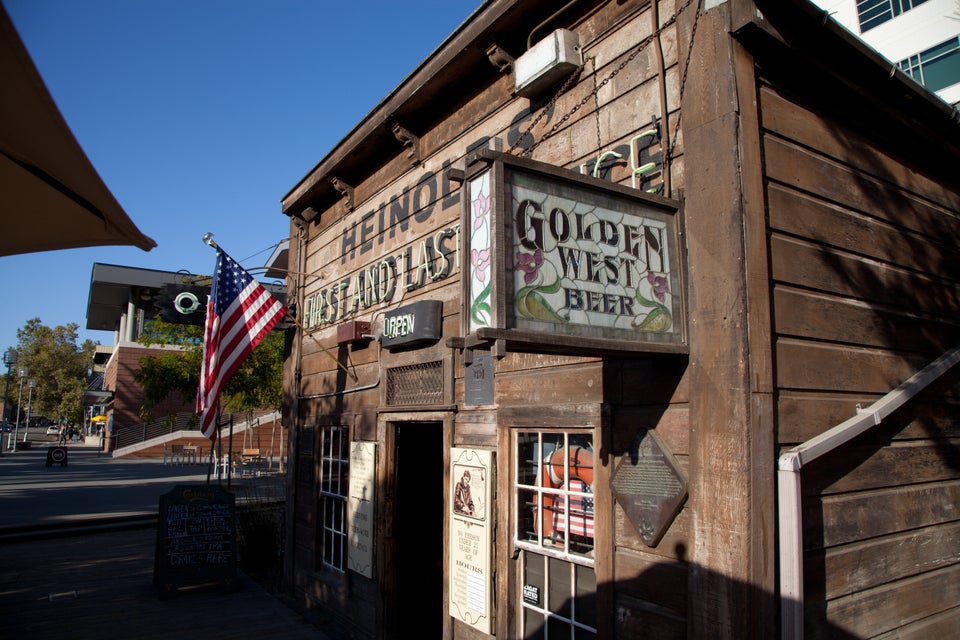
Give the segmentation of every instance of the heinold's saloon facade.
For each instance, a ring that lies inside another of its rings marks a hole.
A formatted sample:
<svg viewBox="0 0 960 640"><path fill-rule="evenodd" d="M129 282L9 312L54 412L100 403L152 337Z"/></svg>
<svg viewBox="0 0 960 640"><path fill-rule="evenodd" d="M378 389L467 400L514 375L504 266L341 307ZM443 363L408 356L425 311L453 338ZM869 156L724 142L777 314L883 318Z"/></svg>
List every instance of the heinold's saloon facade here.
<svg viewBox="0 0 960 640"><path fill-rule="evenodd" d="M285 580L287 590L342 637L509 638L862 637L957 628L957 489L956 351L960 190L955 173L957 126L948 107L884 66L806 2L486 2L282 200L292 224L289 296L306 331L292 333L285 374L285 421L291 427ZM832 436L864 407L880 435ZM909 145L895 133L907 104L916 111ZM818 438L819 461L801 472L803 444ZM869 410L881 397L903 405L891 419ZM777 478L778 457L795 461L785 480ZM904 390L897 385L917 374L921 383ZM863 562L877 552L898 561Z"/></svg>

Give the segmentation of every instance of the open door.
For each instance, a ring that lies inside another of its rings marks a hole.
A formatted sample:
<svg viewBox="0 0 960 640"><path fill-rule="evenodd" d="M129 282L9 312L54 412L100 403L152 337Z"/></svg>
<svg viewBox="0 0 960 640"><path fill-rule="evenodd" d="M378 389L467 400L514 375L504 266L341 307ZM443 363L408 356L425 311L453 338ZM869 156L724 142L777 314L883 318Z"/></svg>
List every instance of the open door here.
<svg viewBox="0 0 960 640"><path fill-rule="evenodd" d="M439 421L394 422L394 466L395 500L392 522L394 537L394 589L396 604L393 624L389 624L391 637L410 637L411 632L422 638L443 638L444 520L445 507L444 494L444 456L443 423Z"/></svg>

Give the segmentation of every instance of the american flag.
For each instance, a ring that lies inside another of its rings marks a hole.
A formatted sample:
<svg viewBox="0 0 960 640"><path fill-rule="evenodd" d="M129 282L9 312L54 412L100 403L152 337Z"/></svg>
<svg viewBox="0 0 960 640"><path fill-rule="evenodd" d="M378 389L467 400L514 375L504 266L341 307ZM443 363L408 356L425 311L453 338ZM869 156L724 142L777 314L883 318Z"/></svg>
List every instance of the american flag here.
<svg viewBox="0 0 960 640"><path fill-rule="evenodd" d="M556 530L564 533L567 529L566 518L569 518L569 534L592 538L594 537L594 500L591 486L579 478L572 478L567 484L566 489L570 492L569 509L565 518L563 506L564 501L562 497L558 497L555 505L557 509L554 516L555 520L554 525Z"/></svg>
<svg viewBox="0 0 960 640"><path fill-rule="evenodd" d="M197 412L200 416L200 427L204 436L214 441L217 437L215 420L220 392L246 358L286 313L285 307L220 248L216 246L217 256L216 268L208 301L203 340L203 356L197 400Z"/></svg>

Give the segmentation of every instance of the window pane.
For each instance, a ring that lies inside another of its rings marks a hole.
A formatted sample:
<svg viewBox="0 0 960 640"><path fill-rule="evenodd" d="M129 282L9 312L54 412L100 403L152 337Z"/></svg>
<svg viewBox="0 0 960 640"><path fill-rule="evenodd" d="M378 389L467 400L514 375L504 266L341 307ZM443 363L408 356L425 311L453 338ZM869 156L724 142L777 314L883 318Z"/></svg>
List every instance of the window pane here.
<svg viewBox="0 0 960 640"><path fill-rule="evenodd" d="M523 609L524 640L540 640L545 637L544 616L539 612L529 608Z"/></svg>
<svg viewBox="0 0 960 640"><path fill-rule="evenodd" d="M954 39L924 52L921 54L923 69L923 83L931 91L936 91L960 82L960 48L958 48L958 40Z"/></svg>
<svg viewBox="0 0 960 640"><path fill-rule="evenodd" d="M520 489L518 492L517 536L518 540L537 543L537 535L538 528L536 524L542 516L542 504L537 501L538 494L536 490Z"/></svg>
<svg viewBox="0 0 960 640"><path fill-rule="evenodd" d="M516 543L520 550L520 604L524 639L570 640L581 638L592 640L596 639L596 578L593 566L594 532L593 472L594 468L592 430L515 431L514 499L515 503Z"/></svg>
<svg viewBox="0 0 960 640"><path fill-rule="evenodd" d="M893 18L893 11L889 0L861 0L857 6L858 14L861 28L861 32L865 32Z"/></svg>
<svg viewBox="0 0 960 640"><path fill-rule="evenodd" d="M548 631L550 640L560 639L561 640L569 640L571 637L571 628L568 621L564 619L554 617L548 618Z"/></svg>
<svg viewBox="0 0 960 640"><path fill-rule="evenodd" d="M574 569L576 576L576 588L575 613L574 618L579 622L595 629L597 625L596 580L596 572L591 568L575 564Z"/></svg>
<svg viewBox="0 0 960 640"><path fill-rule="evenodd" d="M347 433L345 427L334 426L320 428L321 445L320 476L318 503L320 517L318 537L320 541L322 564L343 572L346 565L345 551L346 547L346 499L345 492L347 477L348 461L339 457L348 451L345 440Z"/></svg>
<svg viewBox="0 0 960 640"><path fill-rule="evenodd" d="M592 435L589 431L570 432L522 432L517 434L517 540L534 544L561 552L587 556L592 555L594 543L593 455Z"/></svg>
<svg viewBox="0 0 960 640"><path fill-rule="evenodd" d="M551 611L568 619L571 618L572 600L573 592L571 582L571 564L554 558L548 558L549 580L549 594L548 603Z"/></svg>

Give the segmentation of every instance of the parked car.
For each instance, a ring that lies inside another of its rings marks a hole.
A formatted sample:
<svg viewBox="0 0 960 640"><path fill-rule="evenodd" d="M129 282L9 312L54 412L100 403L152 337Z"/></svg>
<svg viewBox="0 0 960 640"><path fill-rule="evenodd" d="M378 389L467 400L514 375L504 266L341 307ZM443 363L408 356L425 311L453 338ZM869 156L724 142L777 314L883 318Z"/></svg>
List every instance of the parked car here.
<svg viewBox="0 0 960 640"><path fill-rule="evenodd" d="M59 431L59 427L56 426L56 425L52 425L47 427L46 431L46 435L58 435Z"/></svg>
<svg viewBox="0 0 960 640"><path fill-rule="evenodd" d="M3 421L0 425L0 430L2 430L2 432L11 432L13 429L13 425L7 421Z"/></svg>

